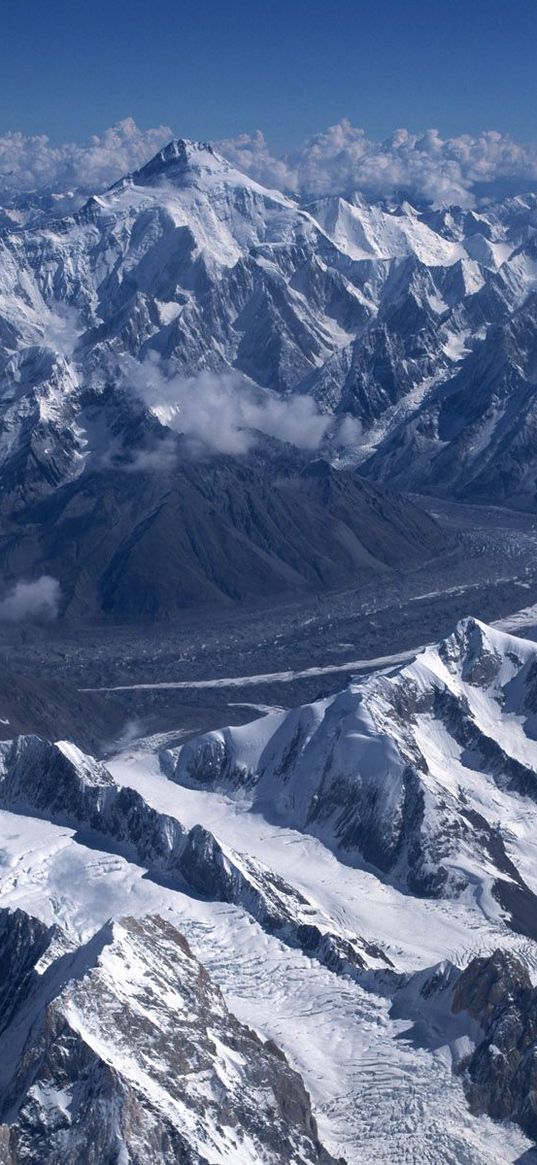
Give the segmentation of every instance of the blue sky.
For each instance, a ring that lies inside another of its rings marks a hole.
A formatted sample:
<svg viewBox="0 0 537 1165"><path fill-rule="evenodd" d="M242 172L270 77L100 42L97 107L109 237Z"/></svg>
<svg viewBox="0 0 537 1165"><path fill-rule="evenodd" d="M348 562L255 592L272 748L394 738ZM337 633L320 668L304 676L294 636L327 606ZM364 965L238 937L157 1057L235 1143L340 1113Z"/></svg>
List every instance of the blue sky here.
<svg viewBox="0 0 537 1165"><path fill-rule="evenodd" d="M233 0L232 4L210 0L87 0L4 0L2 7L2 66L0 80L0 132L48 133L52 140L80 140L129 115L143 127L165 123L184 136L215 139L261 128L275 148L286 149L345 116L379 139L401 125L416 131L434 125L444 136L493 128L522 140L536 140L537 78L537 0L383 0L286 0Z"/></svg>

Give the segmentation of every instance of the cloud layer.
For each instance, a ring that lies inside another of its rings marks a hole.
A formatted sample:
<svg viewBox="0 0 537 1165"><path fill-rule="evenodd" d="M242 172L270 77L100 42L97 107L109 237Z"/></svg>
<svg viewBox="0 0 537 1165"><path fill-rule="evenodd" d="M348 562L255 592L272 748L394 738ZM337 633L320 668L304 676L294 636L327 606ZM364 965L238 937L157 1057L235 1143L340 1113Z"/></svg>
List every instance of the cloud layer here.
<svg viewBox="0 0 537 1165"><path fill-rule="evenodd" d="M475 190L490 185L492 195L498 185L537 183L537 144L524 146L494 131L443 139L434 128L418 136L403 129L395 131L389 139L381 143L369 140L364 131L345 120L308 140L297 150L281 158L273 157L262 133L218 142L220 149L235 165L262 183L285 189L303 197L313 198L359 190L374 196L384 196L400 190L442 206L451 204L472 205Z"/></svg>
<svg viewBox="0 0 537 1165"><path fill-rule="evenodd" d="M189 439L193 449L236 455L245 453L257 443L260 433L311 451L318 448L332 423L332 419L319 413L315 403L310 396L296 396L286 399L256 388L237 373L219 374L205 372L189 379L175 375L168 379L156 360L147 359L141 366L132 360L125 364L124 372L126 383L164 425ZM161 458L158 449L155 456Z"/></svg>
<svg viewBox="0 0 537 1165"><path fill-rule="evenodd" d="M61 193L74 188L82 187L89 190L102 190L123 175L142 165L162 147L174 134L166 125L142 131L131 118L127 118L84 144L66 143L54 146L45 135L27 136L17 132L7 134L0 138L0 199L12 193L48 189Z"/></svg>
<svg viewBox="0 0 537 1165"><path fill-rule="evenodd" d="M46 622L54 620L58 615L61 596L60 584L57 579L47 575L43 575L37 580L26 582L22 581L18 582L0 603L0 622L16 623L29 621Z"/></svg>
<svg viewBox="0 0 537 1165"><path fill-rule="evenodd" d="M364 130L345 119L285 155L275 156L261 132L231 138L215 143L222 153L242 170L264 184L291 192L304 199L360 190L371 196L384 196L401 191L440 206L456 203L465 206L474 203L476 191L480 194L489 188L491 194L537 182L537 144L522 145L494 131L443 139L434 128L417 135L401 128L381 143L369 139ZM27 136L16 132L0 137L0 204L16 192L46 189L61 193L79 187L97 192L150 158L174 133L165 125L142 131L130 117L83 144L52 145L46 136Z"/></svg>

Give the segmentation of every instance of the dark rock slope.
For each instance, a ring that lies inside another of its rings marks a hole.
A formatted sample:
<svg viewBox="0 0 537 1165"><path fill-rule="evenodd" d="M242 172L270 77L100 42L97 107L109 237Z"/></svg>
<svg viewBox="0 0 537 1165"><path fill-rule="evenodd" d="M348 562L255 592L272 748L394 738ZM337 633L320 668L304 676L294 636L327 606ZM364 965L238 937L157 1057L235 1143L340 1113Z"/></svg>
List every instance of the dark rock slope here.
<svg viewBox="0 0 537 1165"><path fill-rule="evenodd" d="M72 619L101 618L118 621L148 621L175 618L184 608L215 603L229 603L359 584L398 570L415 567L446 550L446 542L436 522L415 505L364 481L355 471L336 471L322 460L298 469L266 461L253 464L241 458L194 461L188 458L170 470L157 473L106 471L86 474L2 521L0 544L5 580L47 574L59 579L62 591L61 613Z"/></svg>
<svg viewBox="0 0 537 1165"><path fill-rule="evenodd" d="M486 1113L496 1119L516 1121L532 1139L537 1140L537 989L533 987L528 973L521 961L507 951L497 950L492 956L473 959L460 977L454 992L453 1009L456 1014L465 1011L481 1026L483 1038L472 1053L461 1065L466 1090L472 1110L477 1113Z"/></svg>

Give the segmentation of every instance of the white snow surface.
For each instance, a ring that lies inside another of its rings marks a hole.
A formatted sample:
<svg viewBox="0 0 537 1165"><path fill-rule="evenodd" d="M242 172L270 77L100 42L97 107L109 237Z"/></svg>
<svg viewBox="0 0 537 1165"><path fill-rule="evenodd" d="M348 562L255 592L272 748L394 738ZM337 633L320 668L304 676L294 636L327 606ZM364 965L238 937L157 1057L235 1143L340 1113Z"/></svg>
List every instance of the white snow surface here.
<svg viewBox="0 0 537 1165"><path fill-rule="evenodd" d="M237 764L254 776L243 784L224 780L180 783L180 772L170 779L170 765L181 758L181 750L159 756L157 741L137 742L106 763L114 782L136 789L152 807L190 827L200 823L215 835L227 851L259 861L303 894L316 914L335 931L380 944L398 972L417 972L447 959L462 967L472 957L503 945L518 953L536 977L537 944L509 929L501 910L489 893L495 863L480 851L460 850L453 861L472 878L471 890L426 899L408 891L399 878L338 850L329 826L309 833L302 809L328 759L323 739L327 717L338 726L337 762L372 781L397 777L401 753L417 744L427 764L423 777L432 823L442 801L454 815L461 795L491 823L498 822L509 854L529 886L537 891L537 803L495 782L485 768L473 768L439 716L418 711L410 728L393 717L392 690L446 690L467 701L474 722L512 756L535 770L537 751L526 702L537 646L468 619L441 645L351 686L345 693L292 712L271 712L251 724L227 730ZM142 866L106 850L104 838L89 849L73 830L26 814L0 811L2 833L0 880L3 906L20 907L49 924L59 923L73 947L91 938L109 919L157 913L177 925L219 985L231 1010L264 1037L274 1039L301 1073L310 1092L322 1142L351 1165L446 1165L501 1165L530 1160L530 1142L517 1128L470 1115L459 1078L453 1075L449 1042L435 1050L417 1047L402 1035L411 1022L389 1018L391 998L369 971L362 983L336 974L267 933L243 908L203 899L158 884ZM277 761L289 744L288 729L307 716L310 768L282 799ZM135 992L148 969L130 964L124 990ZM91 777L92 769L72 745L61 743L62 753ZM272 748L272 764L258 777L259 757ZM200 748L223 737L216 731L198 743Z"/></svg>

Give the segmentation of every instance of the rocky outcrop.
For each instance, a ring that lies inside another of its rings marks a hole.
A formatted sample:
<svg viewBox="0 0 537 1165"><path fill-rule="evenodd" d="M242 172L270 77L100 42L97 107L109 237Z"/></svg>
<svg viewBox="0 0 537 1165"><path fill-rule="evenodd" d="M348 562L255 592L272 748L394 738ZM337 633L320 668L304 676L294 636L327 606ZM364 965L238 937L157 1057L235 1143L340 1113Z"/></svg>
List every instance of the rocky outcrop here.
<svg viewBox="0 0 537 1165"><path fill-rule="evenodd" d="M2 909L0 913L0 1035L8 1026L16 1012L35 988L38 978L35 968L50 945L55 933L55 929L44 925L41 921L18 909L13 911Z"/></svg>
<svg viewBox="0 0 537 1165"><path fill-rule="evenodd" d="M523 964L508 952L498 949L492 956L473 959L458 979L453 998L453 1012L458 1013L465 1011L480 1024L484 1036L461 1066L465 1087L472 1110L477 1113L485 1113L499 1120L511 1119L517 1122L532 1139L537 1140L537 993Z"/></svg>
<svg viewBox="0 0 537 1165"><path fill-rule="evenodd" d="M135 1165L207 1165L216 1160L241 1159L253 1165L335 1165L334 1159L320 1144L309 1098L299 1075L291 1068L282 1052L239 1022L228 1009L221 994L178 930L158 916L140 919L126 918L107 926L71 955L52 963L36 985L21 997L11 1024L0 1038L1 1075L10 1079L3 1091L0 1159L4 1165L50 1165L111 1162L127 1159Z"/></svg>

